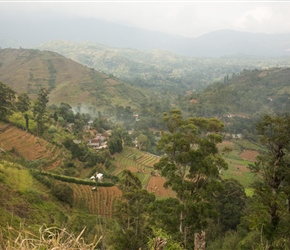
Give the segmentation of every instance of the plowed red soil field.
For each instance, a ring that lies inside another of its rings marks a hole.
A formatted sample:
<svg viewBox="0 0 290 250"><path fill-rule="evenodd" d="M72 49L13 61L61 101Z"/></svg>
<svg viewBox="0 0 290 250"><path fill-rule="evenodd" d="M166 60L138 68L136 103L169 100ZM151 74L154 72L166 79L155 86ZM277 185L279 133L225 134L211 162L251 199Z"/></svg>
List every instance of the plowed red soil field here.
<svg viewBox="0 0 290 250"><path fill-rule="evenodd" d="M253 150L243 150L243 151L240 155L240 156L242 159L250 161L255 162L256 158L256 157L259 153L257 151Z"/></svg>

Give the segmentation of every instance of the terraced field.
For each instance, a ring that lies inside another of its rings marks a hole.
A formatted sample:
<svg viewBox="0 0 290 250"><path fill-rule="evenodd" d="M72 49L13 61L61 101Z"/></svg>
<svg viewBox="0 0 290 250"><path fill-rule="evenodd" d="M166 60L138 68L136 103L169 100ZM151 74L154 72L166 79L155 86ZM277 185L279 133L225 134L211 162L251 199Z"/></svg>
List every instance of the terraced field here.
<svg viewBox="0 0 290 250"><path fill-rule="evenodd" d="M141 182L143 187L149 192L153 192L157 196L162 197L171 197L175 194L169 189L165 189L163 186L165 179L158 174L158 171L154 170L154 164L159 161L160 157L154 155L146 152L140 151L134 148L130 148L126 147L120 154L115 155L115 161L116 169L112 173L115 175L120 175L122 171L126 169L129 170L137 175Z"/></svg>
<svg viewBox="0 0 290 250"><path fill-rule="evenodd" d="M118 197L122 197L122 193L116 186L110 187L98 187L95 191L91 186L85 185L81 185L73 183L69 183L70 187L74 190L74 206L83 210L85 210L89 213L112 217L112 213L113 209L112 210L114 200Z"/></svg>
<svg viewBox="0 0 290 250"><path fill-rule="evenodd" d="M51 170L59 166L62 162L60 149L56 146L44 140L14 126L7 124L0 124L0 147L5 151L9 151L15 155L15 157L21 157L25 159L30 161L41 160L47 160L43 170Z"/></svg>
<svg viewBox="0 0 290 250"><path fill-rule="evenodd" d="M116 167L112 174L119 175L121 172L126 169L136 174L142 183L143 188L147 189L149 192L153 192L157 197L163 197L174 196L174 192L169 189L165 189L163 186L165 179L159 175L158 171L154 170L154 164L158 162L160 158L151 154L144 152L138 150L134 148L124 148L124 150L119 154L115 156L115 163ZM246 189L246 190L250 190L250 185L254 179L254 174L250 172L248 166L254 162L258 152L254 147L254 145L249 145L251 146L249 150L240 150L241 147L234 142L229 141L225 141L217 146L221 149L226 146L231 148L234 150L224 157L229 165L229 169L223 172L222 175L223 178L234 178L238 180Z"/></svg>
<svg viewBox="0 0 290 250"><path fill-rule="evenodd" d="M127 169L131 171L132 172L141 172L146 174L150 174L154 169L154 164L159 161L159 157L149 153L143 152L133 148L126 147L120 154L116 155L115 160L116 158L115 163L117 167L111 174L118 175L124 170Z"/></svg>

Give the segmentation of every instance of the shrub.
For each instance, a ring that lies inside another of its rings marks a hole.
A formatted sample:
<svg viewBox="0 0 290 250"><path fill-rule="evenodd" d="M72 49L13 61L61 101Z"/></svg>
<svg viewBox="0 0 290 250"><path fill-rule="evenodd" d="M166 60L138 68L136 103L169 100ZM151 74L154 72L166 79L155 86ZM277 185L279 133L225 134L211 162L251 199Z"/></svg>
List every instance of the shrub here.
<svg viewBox="0 0 290 250"><path fill-rule="evenodd" d="M51 125L48 129L49 134L50 133L54 133L57 132L57 128L53 125Z"/></svg>
<svg viewBox="0 0 290 250"><path fill-rule="evenodd" d="M31 170L30 172L34 178L46 186L46 187L51 188L53 183L51 179L50 178L46 176L41 174L40 172Z"/></svg>
<svg viewBox="0 0 290 250"><path fill-rule="evenodd" d="M68 204L71 206L73 205L73 191L71 187L68 184L64 183L59 183L61 184L54 185L51 190L53 195L59 200Z"/></svg>

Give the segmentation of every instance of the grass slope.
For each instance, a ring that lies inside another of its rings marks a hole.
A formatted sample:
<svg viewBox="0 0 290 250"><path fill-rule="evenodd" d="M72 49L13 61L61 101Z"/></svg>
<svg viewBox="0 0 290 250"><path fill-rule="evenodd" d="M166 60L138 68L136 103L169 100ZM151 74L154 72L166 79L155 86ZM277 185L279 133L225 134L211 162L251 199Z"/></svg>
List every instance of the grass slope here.
<svg viewBox="0 0 290 250"><path fill-rule="evenodd" d="M66 183L73 189L73 204L71 205L58 201L52 194L51 189L36 180L27 169L18 164L5 161L0 159L0 219L0 237L1 243L7 240L16 232L23 232L23 228L29 228L31 237L38 234L41 227L43 231L46 228L65 228L72 233L80 233L85 227L84 238L88 242L93 241L98 229L102 226L96 218L102 217L101 221L104 223L105 219L113 217L113 206L114 200L122 195L121 191L116 187L100 187L94 192L91 186L71 183ZM58 185L62 181L54 181L52 185ZM18 239L16 234L14 239Z"/></svg>
<svg viewBox="0 0 290 250"><path fill-rule="evenodd" d="M20 224L26 224L36 230L43 224L52 225L62 225L68 221L68 216L65 214L68 212L66 207L49 194L49 190L32 177L28 170L17 164L4 161L0 161L0 205L1 203L0 210L1 210L0 223L1 227L13 226L14 228L18 228Z"/></svg>
<svg viewBox="0 0 290 250"><path fill-rule="evenodd" d="M113 215L113 203L116 198L122 195L121 191L115 186L111 185L104 187L99 184L97 190L93 190L91 182L86 185L82 184L89 181L85 179L77 179L81 184L75 184L79 182L72 182L73 177L61 176L47 172L62 167L62 163L70 155L66 150L35 136L7 123L0 123L0 143L1 147L0 156L0 210L2 217L0 224L2 226L10 225L16 228L25 221L29 225L35 226L35 230L43 224L56 224L61 227L63 224L68 223L75 227L75 220L79 220L80 213L112 217ZM64 183L72 188L73 192L73 201L71 206L59 202L51 194L51 189L59 183ZM9 158L11 160L25 163L33 169L36 168L46 172L42 172L43 178L49 179L45 182L40 179L32 177L32 173L19 164L9 162L4 160ZM84 228L86 219L81 224ZM48 181L52 184L47 186ZM46 213L45 217L42 213Z"/></svg>

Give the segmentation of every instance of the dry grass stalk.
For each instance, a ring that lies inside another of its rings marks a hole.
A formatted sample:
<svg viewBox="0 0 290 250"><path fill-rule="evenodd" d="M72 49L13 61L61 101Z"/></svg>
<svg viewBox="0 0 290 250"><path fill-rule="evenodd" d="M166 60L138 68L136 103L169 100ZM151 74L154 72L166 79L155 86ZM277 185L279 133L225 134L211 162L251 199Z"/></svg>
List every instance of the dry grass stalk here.
<svg viewBox="0 0 290 250"><path fill-rule="evenodd" d="M8 236L5 238L3 232L0 232L0 242L1 240L0 249L3 250L37 250L41 249L50 250L71 250L75 249L82 250L93 250L98 244L102 238L102 236L100 237L95 236L94 241L90 244L86 244L82 236L85 230L85 227L76 238L73 234L68 233L64 227L63 229L56 227L48 227L44 226L39 229L39 235L36 235L24 229L18 230L8 226Z"/></svg>

